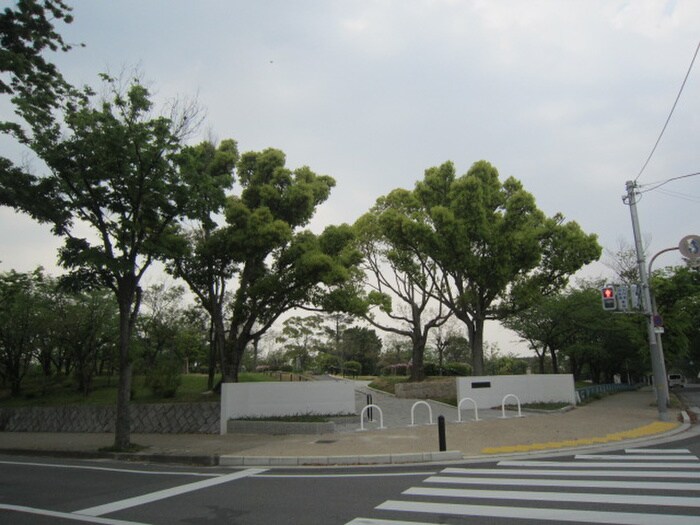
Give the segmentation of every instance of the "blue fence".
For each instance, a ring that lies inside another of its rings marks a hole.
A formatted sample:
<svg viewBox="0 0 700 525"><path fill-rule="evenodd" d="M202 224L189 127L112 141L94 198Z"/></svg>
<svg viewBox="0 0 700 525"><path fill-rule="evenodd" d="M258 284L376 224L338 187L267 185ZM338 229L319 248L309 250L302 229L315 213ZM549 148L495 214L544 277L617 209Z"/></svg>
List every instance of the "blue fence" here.
<svg viewBox="0 0 700 525"><path fill-rule="evenodd" d="M624 391L636 390L639 386L622 383L620 384L601 384L593 385L576 389L577 404L583 402L594 395L614 393Z"/></svg>

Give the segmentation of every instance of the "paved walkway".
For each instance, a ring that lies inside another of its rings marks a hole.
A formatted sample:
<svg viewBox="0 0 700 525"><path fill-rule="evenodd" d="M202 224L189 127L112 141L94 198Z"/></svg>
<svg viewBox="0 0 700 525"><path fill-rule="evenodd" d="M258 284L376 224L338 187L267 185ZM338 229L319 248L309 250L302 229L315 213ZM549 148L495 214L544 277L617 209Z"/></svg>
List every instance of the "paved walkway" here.
<svg viewBox="0 0 700 525"><path fill-rule="evenodd" d="M638 440L682 432L691 429L690 425L679 422L659 422L651 390L644 389L612 395L566 412L548 413L524 413L526 417L501 418L500 410L479 411L480 421L474 421L472 410L463 410L464 423L456 423L456 408L430 401L434 422L439 414L445 415L447 452L439 452L438 425L428 425L427 408L420 403L415 412L417 426L410 427L410 410L415 400L404 400L372 391L373 401L384 410L384 430L378 430L378 421L367 423L367 431L359 432L359 417L334 434L281 436L244 434L212 435L191 435L132 434L132 442L144 446L143 452L125 456L134 459L209 464L244 465L272 465L402 463L471 458L490 458L496 455L570 449ZM98 450L113 443L113 434L23 433L0 432L0 452L24 452L91 457L110 457ZM360 384L357 391L358 413L366 404L367 387ZM673 416L680 415L680 411L670 411Z"/></svg>
<svg viewBox="0 0 700 525"><path fill-rule="evenodd" d="M356 412L358 416L351 418L345 418L341 421L336 422L337 432L354 432L360 430L362 426L367 430L374 430L379 429L381 423L387 429L436 424L439 416L444 416L446 424L458 422L458 410L453 406L431 400L403 399L368 387L370 381L354 381L355 391ZM496 419L502 417L502 410L481 409L477 413L479 420ZM465 406L462 410L461 419L466 422L474 419L475 415L472 406ZM364 424L360 423L359 416L369 403L379 406L379 410L372 408L372 420L368 421L369 408L365 413ZM507 410L505 415L515 415Z"/></svg>

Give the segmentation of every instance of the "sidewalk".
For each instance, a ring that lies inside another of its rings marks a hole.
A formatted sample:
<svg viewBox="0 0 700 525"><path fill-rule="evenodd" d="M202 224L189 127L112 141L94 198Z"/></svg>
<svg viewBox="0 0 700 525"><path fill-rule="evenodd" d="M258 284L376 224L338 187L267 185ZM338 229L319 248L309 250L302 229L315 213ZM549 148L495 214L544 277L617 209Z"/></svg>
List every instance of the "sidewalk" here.
<svg viewBox="0 0 700 525"><path fill-rule="evenodd" d="M99 448L112 446L113 434L25 433L0 432L0 452L19 452L86 457L116 457L120 459L223 465L305 465L403 463L470 458L488 458L497 455L574 448L625 441L677 433L688 429L689 425L675 421L664 423L659 421L651 390L618 393L566 412L548 413L526 413L519 419L516 412L506 412L507 418L502 420L500 411L479 411L480 421L473 421L473 410L462 410L463 423L456 423L456 408L431 402L434 423L440 413L445 416L447 452L439 453L438 428L436 424L426 425L428 419L427 408L421 404L416 408L415 417L420 426L410 426L410 412L397 418L388 415L399 412L398 407L407 401L373 393L374 403L387 408L386 429L380 431L377 414L374 422L365 423L366 432L348 428L332 434L283 436L242 434L212 435L132 434L132 442L145 447L144 452L133 454L114 454L100 453ZM364 407L363 391L357 395ZM680 412L671 410L670 414L675 418Z"/></svg>

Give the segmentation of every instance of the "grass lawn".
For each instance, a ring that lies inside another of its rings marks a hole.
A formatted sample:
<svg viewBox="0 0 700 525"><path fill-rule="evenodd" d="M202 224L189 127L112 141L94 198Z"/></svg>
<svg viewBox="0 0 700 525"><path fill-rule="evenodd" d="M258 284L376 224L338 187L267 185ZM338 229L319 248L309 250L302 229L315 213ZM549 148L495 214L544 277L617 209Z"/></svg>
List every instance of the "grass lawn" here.
<svg viewBox="0 0 700 525"><path fill-rule="evenodd" d="M77 391L77 384L72 377L54 377L47 380L41 376L27 376L22 384L22 391L19 397L12 398L8 389L0 388L0 407L47 406L76 405L112 405L116 403L117 387L118 380L116 376L95 378L92 391L87 397ZM132 386L134 394L132 399L133 403L186 402L202 402L219 401L219 395L207 390L207 374L187 374L182 376L182 381L174 398L157 398L144 385L144 376L134 376ZM263 374L246 372L239 375L240 382L276 381L275 377Z"/></svg>

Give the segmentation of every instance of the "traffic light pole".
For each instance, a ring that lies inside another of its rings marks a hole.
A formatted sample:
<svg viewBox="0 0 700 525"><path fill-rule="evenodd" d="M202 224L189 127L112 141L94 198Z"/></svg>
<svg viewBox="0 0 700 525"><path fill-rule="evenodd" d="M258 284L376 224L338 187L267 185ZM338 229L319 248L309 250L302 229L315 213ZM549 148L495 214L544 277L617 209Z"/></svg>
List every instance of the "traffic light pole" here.
<svg viewBox="0 0 700 525"><path fill-rule="evenodd" d="M667 380L665 372L665 365L662 351L657 343L648 274L642 242L636 205L637 201L636 185L635 181L627 181L626 186L627 194L623 201L629 205L630 209L637 260L642 290L644 313L647 318L647 327L652 366L653 378L656 395L659 417L660 421L670 421L668 410L668 397Z"/></svg>

